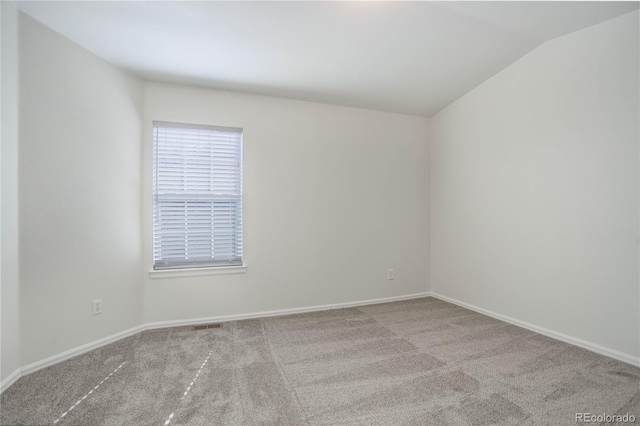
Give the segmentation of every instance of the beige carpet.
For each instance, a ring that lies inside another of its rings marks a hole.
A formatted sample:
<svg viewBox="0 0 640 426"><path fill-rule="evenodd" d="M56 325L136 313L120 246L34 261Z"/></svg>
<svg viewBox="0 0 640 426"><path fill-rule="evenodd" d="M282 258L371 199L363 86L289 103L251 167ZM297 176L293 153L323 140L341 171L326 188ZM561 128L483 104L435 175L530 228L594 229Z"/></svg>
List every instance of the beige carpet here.
<svg viewBox="0 0 640 426"><path fill-rule="evenodd" d="M576 413L635 415L636 425L640 419L639 368L568 345L433 298L422 299L288 316L224 323L222 328L196 331L183 327L144 332L24 377L3 393L0 399L2 424L117 425L484 425L574 425Z"/></svg>

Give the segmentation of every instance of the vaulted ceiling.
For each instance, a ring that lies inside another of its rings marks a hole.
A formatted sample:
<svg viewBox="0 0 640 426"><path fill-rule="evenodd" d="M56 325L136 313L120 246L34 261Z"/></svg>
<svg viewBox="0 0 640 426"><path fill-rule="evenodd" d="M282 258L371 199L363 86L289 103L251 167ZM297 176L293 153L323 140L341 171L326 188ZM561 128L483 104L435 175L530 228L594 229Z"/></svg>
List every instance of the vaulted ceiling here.
<svg viewBox="0 0 640 426"><path fill-rule="evenodd" d="M430 116L546 41L638 9L638 2L220 2L99 1L95 2L21 1L16 3L20 10L117 66L154 81L170 82L424 116Z"/></svg>

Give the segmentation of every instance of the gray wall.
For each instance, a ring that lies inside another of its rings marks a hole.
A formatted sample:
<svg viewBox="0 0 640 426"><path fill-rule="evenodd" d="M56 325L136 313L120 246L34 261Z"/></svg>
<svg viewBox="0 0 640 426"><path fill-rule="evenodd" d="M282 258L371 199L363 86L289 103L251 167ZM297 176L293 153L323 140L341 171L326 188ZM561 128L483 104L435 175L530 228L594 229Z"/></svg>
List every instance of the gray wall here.
<svg viewBox="0 0 640 426"><path fill-rule="evenodd" d="M0 380L4 380L21 366L20 351L20 311L19 265L18 250L19 245L18 230L18 63L18 12L13 2L0 2L1 20L1 146L0 150L1 168L1 287L1 367Z"/></svg>
<svg viewBox="0 0 640 426"><path fill-rule="evenodd" d="M155 120L243 127L244 187L244 250L247 274L152 280L145 274L145 314L148 322L250 313L365 300L426 292L428 288L428 204L426 157L427 120L423 118L322 104L153 83L147 83L145 96L144 147L143 177L144 185L143 231L144 267L151 270L151 121ZM395 269L395 280L387 281L387 268Z"/></svg>
<svg viewBox="0 0 640 426"><path fill-rule="evenodd" d="M143 91L142 81L120 70L25 15L20 14L20 112L19 181L22 365L27 364L132 327L142 323L141 250L141 126ZM91 301L95 299L103 299L103 314L92 316Z"/></svg>
<svg viewBox="0 0 640 426"><path fill-rule="evenodd" d="M637 360L640 353L639 268L638 232L639 228L639 128L638 11L545 43L445 109L431 119L430 159L431 197L431 291L497 313L607 348Z"/></svg>

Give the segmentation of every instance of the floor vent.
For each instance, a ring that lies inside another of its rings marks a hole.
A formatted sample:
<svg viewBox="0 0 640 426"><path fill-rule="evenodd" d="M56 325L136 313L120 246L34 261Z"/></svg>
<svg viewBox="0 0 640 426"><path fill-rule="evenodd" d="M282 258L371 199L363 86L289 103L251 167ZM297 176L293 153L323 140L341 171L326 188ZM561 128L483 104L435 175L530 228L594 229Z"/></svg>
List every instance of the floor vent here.
<svg viewBox="0 0 640 426"><path fill-rule="evenodd" d="M205 324L197 325L193 326L193 330L200 330L217 328L221 328L223 326L219 323L214 323L210 324Z"/></svg>

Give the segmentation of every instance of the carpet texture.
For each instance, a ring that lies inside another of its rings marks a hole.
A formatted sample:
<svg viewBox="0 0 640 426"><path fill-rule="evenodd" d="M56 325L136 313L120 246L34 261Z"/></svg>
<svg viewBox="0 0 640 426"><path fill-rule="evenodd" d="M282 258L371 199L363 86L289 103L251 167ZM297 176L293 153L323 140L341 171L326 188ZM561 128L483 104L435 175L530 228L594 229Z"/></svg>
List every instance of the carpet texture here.
<svg viewBox="0 0 640 426"><path fill-rule="evenodd" d="M224 323L220 329L193 330L188 327L168 328L143 332L21 378L0 396L1 424L118 425L543 425L575 424L576 413L635 415L636 425L640 419L640 369L433 298L422 299L286 316Z"/></svg>

